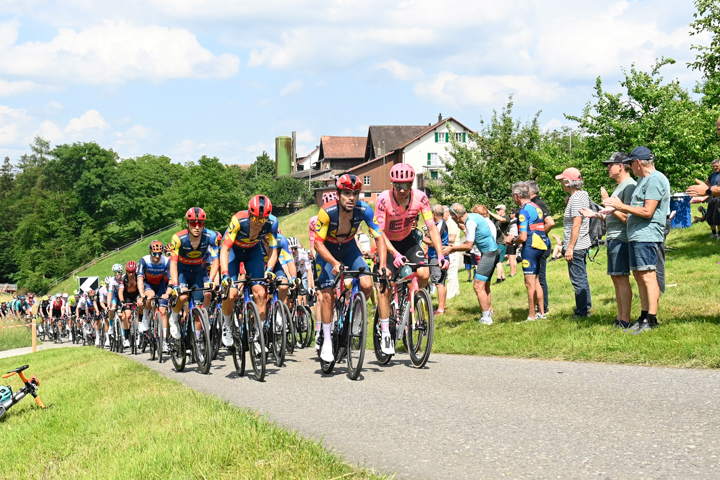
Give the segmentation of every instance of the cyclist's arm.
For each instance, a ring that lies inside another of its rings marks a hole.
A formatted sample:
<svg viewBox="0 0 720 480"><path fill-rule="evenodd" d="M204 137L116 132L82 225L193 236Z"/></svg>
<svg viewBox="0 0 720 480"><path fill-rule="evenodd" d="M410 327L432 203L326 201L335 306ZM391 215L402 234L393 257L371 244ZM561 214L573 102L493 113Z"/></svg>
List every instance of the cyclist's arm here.
<svg viewBox="0 0 720 480"><path fill-rule="evenodd" d="M171 285L178 285L178 266L179 256L181 245L180 238L176 235L174 235L171 242L170 272Z"/></svg>
<svg viewBox="0 0 720 480"><path fill-rule="evenodd" d="M461 251L462 252L470 251L474 245L475 231L477 227L474 221L466 218L465 226L466 238L466 242L459 245L451 245L444 247L444 251L449 253Z"/></svg>
<svg viewBox="0 0 720 480"><path fill-rule="evenodd" d="M218 283L216 278L218 275L220 269L219 265L219 261L217 257L213 259L210 270L209 275L210 280L211 282Z"/></svg>
<svg viewBox="0 0 720 480"><path fill-rule="evenodd" d="M145 286L145 280L144 275L137 275L137 281L138 287L139 297L144 297L145 295L145 289L144 284ZM140 270L140 268L137 269Z"/></svg>

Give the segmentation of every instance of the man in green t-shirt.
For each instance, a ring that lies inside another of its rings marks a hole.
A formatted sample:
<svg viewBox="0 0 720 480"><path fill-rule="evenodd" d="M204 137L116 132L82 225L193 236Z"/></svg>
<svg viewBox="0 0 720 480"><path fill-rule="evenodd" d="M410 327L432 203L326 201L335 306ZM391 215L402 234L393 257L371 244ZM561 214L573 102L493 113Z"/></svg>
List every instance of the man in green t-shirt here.
<svg viewBox="0 0 720 480"><path fill-rule="evenodd" d="M647 147L641 146L634 149L624 163L631 165L634 174L639 178L629 206L616 197L609 197L603 201L604 205L627 215L627 232L630 256L630 268L638 285L641 302L641 314L637 321L631 325L630 329L635 334L641 333L658 325L657 316L660 293L656 272L656 266L664 238L666 220L669 213L670 187L668 179L654 167L654 155Z"/></svg>
<svg viewBox="0 0 720 480"><path fill-rule="evenodd" d="M608 263L607 268L607 274L611 277L614 286L617 305L617 316L614 322L615 327L622 328L628 328L631 324L630 320L632 300L632 289L629 281L630 271L630 257L626 223L628 215L617 210L596 212L588 208L580 211L584 217L605 219L606 225L606 239ZM624 204L629 205L637 183L631 176L631 167L623 163L629 156L623 152L616 152L607 160L602 162L606 167L610 178L616 181L618 185L610 195L602 187L601 192L603 201L610 196L617 198Z"/></svg>

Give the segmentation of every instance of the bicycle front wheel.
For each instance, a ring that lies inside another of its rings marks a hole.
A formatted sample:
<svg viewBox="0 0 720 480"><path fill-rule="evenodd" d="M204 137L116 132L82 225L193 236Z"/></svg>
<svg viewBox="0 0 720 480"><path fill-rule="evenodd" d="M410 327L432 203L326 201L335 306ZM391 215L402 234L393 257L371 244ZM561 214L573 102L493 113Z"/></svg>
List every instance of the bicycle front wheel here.
<svg viewBox="0 0 720 480"><path fill-rule="evenodd" d="M221 311L216 309L212 319L212 323L210 327L210 335L212 350L212 360L216 360L221 346L222 344L221 340L222 332L222 324L223 320L222 316Z"/></svg>
<svg viewBox="0 0 720 480"><path fill-rule="evenodd" d="M247 338L247 333L243 324L238 319L238 312L234 310L232 317L232 326L233 346L230 348L233 358L234 365L238 376L242 377L245 373L246 363L245 347L246 341L244 343L243 339Z"/></svg>
<svg viewBox="0 0 720 480"><path fill-rule="evenodd" d="M269 341L272 345L275 366L280 367L283 365L286 351L286 338L285 331L287 323L284 310L280 302L278 300L272 307L268 313L271 314L270 318Z"/></svg>
<svg viewBox="0 0 720 480"><path fill-rule="evenodd" d="M293 354L295 347L296 343L295 324L294 320L291 316L289 308L285 303L281 303L285 318L285 332L286 354Z"/></svg>
<svg viewBox="0 0 720 480"><path fill-rule="evenodd" d="M162 363L163 359L163 354L164 330L159 310L155 314L155 329L156 349L159 363Z"/></svg>
<svg viewBox="0 0 720 480"><path fill-rule="evenodd" d="M211 365L211 359L212 353L210 339L209 321L203 309L196 307L191 311L192 331L193 331L192 340L194 348L196 362L201 373L205 374L209 373ZM198 323L202 326L199 332L199 337L196 333L196 327Z"/></svg>
<svg viewBox="0 0 720 480"><path fill-rule="evenodd" d="M244 321L248 342L250 360L255 376L258 381L263 381L266 371L266 358L265 341L263 331L263 327L257 307L254 302L248 302L245 307L245 317Z"/></svg>
<svg viewBox="0 0 720 480"><path fill-rule="evenodd" d="M138 354L137 345L137 337L138 333L137 324L137 314L134 310L131 315L130 323L129 327L130 331L129 338L130 336L130 342L131 354L136 355Z"/></svg>
<svg viewBox="0 0 720 480"><path fill-rule="evenodd" d="M180 338L176 339L171 335L167 335L167 340L168 348L172 362L177 372L183 371L186 363L186 345L184 336L185 332L183 321L179 321Z"/></svg>
<svg viewBox="0 0 720 480"><path fill-rule="evenodd" d="M352 303L347 331L347 354L348 376L351 380L356 380L361 372L365 354L366 347L367 321L367 307L365 297L361 291L354 298Z"/></svg>
<svg viewBox="0 0 720 480"><path fill-rule="evenodd" d="M431 352L434 334L434 320L432 306L432 302L429 295L426 290L420 290L415 294L414 305L414 311L408 320L406 333L407 345L412 364L417 368L423 368L426 364L429 358ZM410 315L408 307L405 315Z"/></svg>

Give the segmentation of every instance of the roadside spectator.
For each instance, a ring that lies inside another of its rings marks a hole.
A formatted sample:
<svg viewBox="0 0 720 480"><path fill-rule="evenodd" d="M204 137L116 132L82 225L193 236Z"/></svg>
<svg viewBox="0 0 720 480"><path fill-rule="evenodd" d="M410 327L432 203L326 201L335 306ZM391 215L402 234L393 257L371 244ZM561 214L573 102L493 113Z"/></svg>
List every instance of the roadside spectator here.
<svg viewBox="0 0 720 480"><path fill-rule="evenodd" d="M502 204L495 206L495 213L489 211L489 215L493 218L497 233L496 238L496 242L499 247L499 254L498 263L496 266L496 284L500 283L506 280L504 272L504 260L507 250L507 246L505 243L505 239L507 235L510 224L510 217L507 213L506 206Z"/></svg>
<svg viewBox="0 0 720 480"><path fill-rule="evenodd" d="M462 259L462 253L451 253L450 260L450 265L447 274L447 299L451 299L460 294L458 274L459 265ZM443 205L444 213L443 218L448 227L448 245L460 245L460 230L458 225L451 217L449 211L449 207Z"/></svg>
<svg viewBox="0 0 720 480"><path fill-rule="evenodd" d="M539 185L534 179L527 182L530 191L531 201L541 209L543 214L543 223L546 236L548 236L551 229L555 226L555 222L551 215L547 206L539 195ZM538 262L538 278L543 291L544 310L546 315L549 311L549 293L546 275L547 269L547 262L552 250L548 248L541 257Z"/></svg>
<svg viewBox="0 0 720 480"><path fill-rule="evenodd" d="M492 317L490 280L497 261L498 250L495 238L486 220L476 213L468 213L463 205L456 203L450 209L451 216L456 223L465 225L466 239L464 244L456 246L447 246L443 248L443 253L446 257L451 253L458 251L468 251L475 247L480 251L482 256L478 263L473 285L483 314L479 320L480 325L489 325L493 323Z"/></svg>
<svg viewBox="0 0 720 480"><path fill-rule="evenodd" d="M629 214L627 220L627 233L629 242L630 268L638 286L641 303L641 316L627 329L637 335L658 325L657 316L659 304L660 290L656 273L659 251L664 240L665 230L670 198L670 184L666 177L654 168L654 155L647 147L641 146L634 149L624 163L631 165L633 173L639 178L629 206L616 197L610 197L603 201L604 205L621 212Z"/></svg>
<svg viewBox="0 0 720 480"><path fill-rule="evenodd" d="M510 268L510 272L509 277L514 277L517 272L517 246L514 242L508 245L507 246L508 265ZM517 217L519 210L517 207L510 210L510 225L508 229L508 236L517 237L519 233L518 228L518 222Z"/></svg>
<svg viewBox="0 0 720 480"><path fill-rule="evenodd" d="M608 263L607 268L607 274L612 278L617 305L617 316L614 322L615 327L622 328L628 328L631 324L630 320L632 301L632 288L629 280L630 272L630 260L627 231L627 214L617 211L607 214L596 212L588 208L580 211L585 217L605 219L606 225L606 239ZM637 183L630 175L631 167L623 163L628 156L623 152L616 152L608 160L601 162L606 165L609 177L617 182L617 186L610 196L618 198L623 204L630 204ZM608 192L602 187L601 192L603 201L608 198Z"/></svg>
<svg viewBox="0 0 720 480"><path fill-rule="evenodd" d="M562 253L563 246L562 245L562 238L556 234L552 234L552 238L555 240L556 244L553 249L551 258L549 260L551 262L564 257Z"/></svg>
<svg viewBox="0 0 720 480"><path fill-rule="evenodd" d="M512 185L512 197L515 204L521 207L518 217L519 236L515 237L508 235L505 243L523 244L522 256L523 260L522 264L528 299L528 314L527 321L533 321L537 318L542 319L546 318L543 299L543 291L538 278L538 261L545 250L549 249L550 243L544 230L544 224L542 218L542 211L530 201L530 191L526 182L518 182Z"/></svg>
<svg viewBox="0 0 720 480"><path fill-rule="evenodd" d="M446 305L447 289L445 283L446 279L443 271L438 262L438 253L432 245L432 241L426 233L423 238L423 242L427 245L427 255L429 260L430 270L430 279L432 283L436 287L438 294L438 309L434 311L434 315L444 314ZM443 219L444 215L444 210L442 205L437 204L432 207L433 219L439 231L442 246L445 247L449 245L449 238L448 227Z"/></svg>
<svg viewBox="0 0 720 480"><path fill-rule="evenodd" d="M554 178L562 181L563 189L569 196L563 219L563 249L565 258L568 263L568 269L570 280L575 292L575 303L574 318L590 317L592 304L590 288L587 276L586 264L587 260L587 253L591 245L589 233L589 219L583 217L579 210L590 207L590 199L588 193L582 189L583 185L583 180L580 170L571 167L566 169Z"/></svg>

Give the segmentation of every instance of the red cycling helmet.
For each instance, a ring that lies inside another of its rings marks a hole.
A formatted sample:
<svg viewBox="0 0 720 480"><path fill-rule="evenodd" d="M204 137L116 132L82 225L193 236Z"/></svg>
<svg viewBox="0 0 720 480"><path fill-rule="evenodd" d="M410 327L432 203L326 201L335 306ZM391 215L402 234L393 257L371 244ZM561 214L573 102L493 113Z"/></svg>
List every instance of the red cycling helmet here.
<svg viewBox="0 0 720 480"><path fill-rule="evenodd" d="M362 182L358 176L351 174L344 174L338 178L336 184L336 188L339 190L351 190L358 191L362 190Z"/></svg>
<svg viewBox="0 0 720 480"><path fill-rule="evenodd" d="M126 273L132 273L136 272L137 268L137 266L136 262L131 260L132 261L127 262L125 267Z"/></svg>
<svg viewBox="0 0 720 480"><path fill-rule="evenodd" d="M414 168L410 165L406 163L398 163L391 168L390 174L390 178L392 182L404 183L405 182L413 182L415 178L415 173Z"/></svg>
<svg viewBox="0 0 720 480"><path fill-rule="evenodd" d="M260 218L265 218L269 217L272 211L272 205L269 198L263 195L257 195L252 197L249 203L248 209L248 213L252 216Z"/></svg>
<svg viewBox="0 0 720 480"><path fill-rule="evenodd" d="M206 213L202 208L198 207L191 207L186 213L186 220L189 222L205 222L206 218Z"/></svg>
<svg viewBox="0 0 720 480"><path fill-rule="evenodd" d="M327 192L322 195L323 204L331 202L337 199L337 195L336 192Z"/></svg>
<svg viewBox="0 0 720 480"><path fill-rule="evenodd" d="M157 253L163 253L163 244L158 240L154 240L150 243L149 248L149 252L150 254Z"/></svg>

